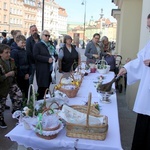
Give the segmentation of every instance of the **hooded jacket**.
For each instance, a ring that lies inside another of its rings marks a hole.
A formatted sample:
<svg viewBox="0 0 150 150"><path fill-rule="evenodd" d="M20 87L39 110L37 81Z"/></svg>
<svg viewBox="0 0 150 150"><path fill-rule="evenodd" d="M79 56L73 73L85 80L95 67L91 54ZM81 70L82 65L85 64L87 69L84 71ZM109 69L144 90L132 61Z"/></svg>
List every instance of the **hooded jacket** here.
<svg viewBox="0 0 150 150"><path fill-rule="evenodd" d="M10 67L8 67L7 63L3 60L0 58L0 98L4 98L7 97L7 96L9 92L9 90L12 84L15 83L15 77L8 77L6 78L5 74L11 71L15 71L16 74L16 68L14 60L10 58L8 61L9 61Z"/></svg>
<svg viewBox="0 0 150 150"><path fill-rule="evenodd" d="M14 42L11 46L11 57L14 58L16 67L17 67L17 76L21 77L25 77L26 74L29 74L30 76L31 72L31 66L29 62L28 56L27 55L27 51L23 48L18 47L18 45Z"/></svg>

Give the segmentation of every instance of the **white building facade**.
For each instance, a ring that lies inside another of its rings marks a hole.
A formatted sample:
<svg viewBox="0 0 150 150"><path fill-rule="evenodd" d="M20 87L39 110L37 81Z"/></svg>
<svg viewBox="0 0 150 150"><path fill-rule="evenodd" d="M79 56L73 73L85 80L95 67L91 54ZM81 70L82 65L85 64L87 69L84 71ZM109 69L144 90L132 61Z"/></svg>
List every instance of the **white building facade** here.
<svg viewBox="0 0 150 150"><path fill-rule="evenodd" d="M58 30L59 36L62 34L67 34L67 16L68 16L65 9L61 7L57 8L59 9L58 13L59 11L58 16Z"/></svg>

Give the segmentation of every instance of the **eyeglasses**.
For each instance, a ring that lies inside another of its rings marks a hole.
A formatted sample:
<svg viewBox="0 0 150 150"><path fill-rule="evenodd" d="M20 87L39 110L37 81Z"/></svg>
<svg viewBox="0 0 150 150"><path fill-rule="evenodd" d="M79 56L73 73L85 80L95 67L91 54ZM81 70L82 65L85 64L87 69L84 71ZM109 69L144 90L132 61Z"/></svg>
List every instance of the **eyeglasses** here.
<svg viewBox="0 0 150 150"><path fill-rule="evenodd" d="M44 37L50 37L50 35L44 34L42 34L46 36Z"/></svg>
<svg viewBox="0 0 150 150"><path fill-rule="evenodd" d="M99 40L101 38L95 37L95 39Z"/></svg>

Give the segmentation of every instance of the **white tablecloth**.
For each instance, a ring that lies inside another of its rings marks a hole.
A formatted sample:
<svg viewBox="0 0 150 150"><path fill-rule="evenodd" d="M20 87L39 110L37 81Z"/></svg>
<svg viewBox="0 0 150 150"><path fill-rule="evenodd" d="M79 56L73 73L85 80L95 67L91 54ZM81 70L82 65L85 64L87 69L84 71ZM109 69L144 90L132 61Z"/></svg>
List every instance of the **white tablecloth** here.
<svg viewBox="0 0 150 150"><path fill-rule="evenodd" d="M74 146L76 145L77 150L122 150L122 148L120 138L120 131L118 119L118 114L117 101L116 94L115 94L110 97L112 103L108 104L102 103L100 101L100 97L97 92L93 82L98 80L97 77L101 75L97 73L92 73L85 77L78 92L77 97L73 98L70 98L69 103L70 105L75 104L85 104L86 101L87 103L89 91L90 92L92 93L92 102L98 102L101 107L100 106L101 109L100 114L108 116L108 124L109 126L107 135L105 140L104 141L94 140L83 139L79 139L77 143L76 142L76 138L71 138L66 136L66 132L64 128L55 139L51 140L45 140L36 136L36 134L31 130L27 130L21 125L16 126L15 128L6 135L6 137L9 137L12 141L16 141L19 145L22 145L26 147L30 147L36 150L75 150ZM113 78L114 74L110 71L107 75L103 75L105 76L104 82L108 82Z"/></svg>

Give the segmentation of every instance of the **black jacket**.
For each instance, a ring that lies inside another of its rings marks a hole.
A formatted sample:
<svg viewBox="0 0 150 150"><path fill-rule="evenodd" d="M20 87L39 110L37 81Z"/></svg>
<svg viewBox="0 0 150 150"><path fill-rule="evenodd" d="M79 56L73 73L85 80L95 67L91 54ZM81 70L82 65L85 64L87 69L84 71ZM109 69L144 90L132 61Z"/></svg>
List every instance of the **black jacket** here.
<svg viewBox="0 0 150 150"><path fill-rule="evenodd" d="M49 87L51 80L51 75L50 68L52 64L51 62L51 65L48 61L51 56L49 53L47 46L42 42L39 42L35 44L33 50L33 54L35 61L36 69L36 73L37 85L40 87ZM55 56L53 57L59 57L57 56L59 55Z"/></svg>
<svg viewBox="0 0 150 150"><path fill-rule="evenodd" d="M25 77L26 74L30 74L29 75L31 74L31 65L30 65L26 50L19 47L18 47L16 43L14 42L11 46L11 57L14 58L16 67L17 67L17 76L21 77Z"/></svg>
<svg viewBox="0 0 150 150"><path fill-rule="evenodd" d="M78 61L79 57L78 58L78 53L73 45L71 45L72 50L71 53L69 51L66 46L65 44L62 49L64 54L64 57L62 59L62 66L61 67L63 72L69 72L75 70L75 69L78 65Z"/></svg>
<svg viewBox="0 0 150 150"><path fill-rule="evenodd" d="M35 64L35 61L33 55L33 50L35 43L35 42L32 36L31 36L27 38L26 43L26 48L29 60L31 64ZM39 38L39 40L40 40L40 39Z"/></svg>

